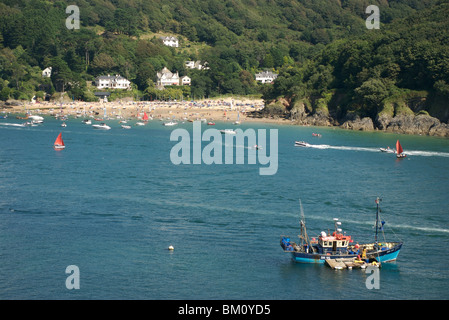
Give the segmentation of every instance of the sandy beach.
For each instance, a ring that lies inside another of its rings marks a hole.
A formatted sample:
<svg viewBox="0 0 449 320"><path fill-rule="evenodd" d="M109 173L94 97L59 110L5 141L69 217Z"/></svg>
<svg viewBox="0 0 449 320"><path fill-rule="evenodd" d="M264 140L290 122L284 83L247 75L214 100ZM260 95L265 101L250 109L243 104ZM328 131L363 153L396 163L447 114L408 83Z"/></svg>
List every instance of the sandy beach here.
<svg viewBox="0 0 449 320"><path fill-rule="evenodd" d="M148 101L88 102L77 101L62 103L51 102L23 103L19 106L15 106L5 107L1 109L2 114L8 114L25 115L26 112L37 115L60 115L80 117L92 117L105 120L120 119L141 119L145 112L150 118L157 119L182 121L206 119L208 121L227 121L234 122L239 119L242 122L290 123L290 121L283 119L257 118L251 116L251 112L261 110L264 105L263 99L228 99L213 99L197 101L174 101L170 102L158 101Z"/></svg>

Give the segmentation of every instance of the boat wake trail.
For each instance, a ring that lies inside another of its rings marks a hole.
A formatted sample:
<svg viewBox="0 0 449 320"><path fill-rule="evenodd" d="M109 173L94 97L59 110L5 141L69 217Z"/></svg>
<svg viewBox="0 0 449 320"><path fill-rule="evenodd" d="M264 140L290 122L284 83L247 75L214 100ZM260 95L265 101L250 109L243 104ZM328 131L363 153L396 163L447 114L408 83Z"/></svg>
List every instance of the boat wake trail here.
<svg viewBox="0 0 449 320"><path fill-rule="evenodd" d="M380 148L362 147L338 146L327 145L323 144L319 145L314 145L310 144L308 148L323 149L332 149L336 150L355 151L378 152L380 152ZM447 152L422 151L418 150L409 150L411 151L407 151L403 152L407 155L414 156L421 156L432 157L436 156L441 157L445 157L449 158L449 153Z"/></svg>

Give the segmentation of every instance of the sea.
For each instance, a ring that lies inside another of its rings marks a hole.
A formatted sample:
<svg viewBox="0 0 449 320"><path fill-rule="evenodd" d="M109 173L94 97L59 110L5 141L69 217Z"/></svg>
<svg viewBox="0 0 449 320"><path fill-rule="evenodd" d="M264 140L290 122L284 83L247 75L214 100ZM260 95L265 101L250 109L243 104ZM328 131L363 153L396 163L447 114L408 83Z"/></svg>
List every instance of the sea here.
<svg viewBox="0 0 449 320"><path fill-rule="evenodd" d="M122 129L118 120L105 121L112 129L98 130L73 117L65 121L68 127L61 127L61 121L47 116L42 124L24 127L12 115L0 123L0 300L273 300L445 300L449 298L448 250L449 246L449 139L435 137L376 132L360 132L335 128L244 122L238 126L228 122L218 122L212 127L202 123L201 129L249 129L265 131L267 139L257 141L267 155L276 148L270 144L269 136L277 132L277 172L261 176L259 168L266 166L260 160L228 163L174 164L170 155L177 142L169 138L175 129L185 129L194 140L192 122L180 122L174 127L163 126L160 120L151 120L144 126L135 126L136 121L129 121L130 129ZM297 240L302 205L308 233L312 237L334 229L334 218L340 219L342 231L360 243L374 241L377 196L380 198L381 218L385 223L379 241L404 241L397 261L383 264L377 275L377 287L369 286L373 275L362 269L333 270L325 265L296 263L280 246L280 236L285 235ZM380 152L380 147L394 148L398 139L408 157L399 160L392 154ZM60 131L66 147L63 151L53 150L53 144ZM311 147L295 147L296 140L307 141ZM220 141L201 141L202 150ZM243 144L233 146L248 151L254 146Z"/></svg>

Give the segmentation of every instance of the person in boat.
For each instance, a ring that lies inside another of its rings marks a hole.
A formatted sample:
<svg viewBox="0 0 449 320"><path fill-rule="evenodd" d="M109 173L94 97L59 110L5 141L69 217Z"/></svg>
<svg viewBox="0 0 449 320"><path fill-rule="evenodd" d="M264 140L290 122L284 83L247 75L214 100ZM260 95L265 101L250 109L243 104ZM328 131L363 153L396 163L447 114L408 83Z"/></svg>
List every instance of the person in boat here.
<svg viewBox="0 0 449 320"><path fill-rule="evenodd" d="M362 258L365 259L366 259L366 249L367 248L363 247L362 252Z"/></svg>

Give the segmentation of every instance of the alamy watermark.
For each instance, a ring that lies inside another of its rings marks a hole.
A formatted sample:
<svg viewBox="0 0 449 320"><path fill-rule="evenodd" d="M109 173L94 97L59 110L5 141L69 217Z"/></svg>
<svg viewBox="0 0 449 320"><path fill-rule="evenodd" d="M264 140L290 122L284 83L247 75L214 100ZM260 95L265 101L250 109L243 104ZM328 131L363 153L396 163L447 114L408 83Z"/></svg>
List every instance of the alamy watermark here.
<svg viewBox="0 0 449 320"><path fill-rule="evenodd" d="M193 121L192 138L188 130L179 128L172 131L170 137L170 141L180 141L172 147L170 154L170 159L172 163L176 165L183 164L239 164L245 164L245 154L247 154L247 164L259 164L266 167L259 168L259 175L272 175L276 174L278 167L278 129L270 129L269 139L270 143L267 143L267 129L258 129L257 132L253 129L220 130L214 129L207 129L202 131L200 121ZM210 142L203 147L202 142L207 141ZM271 152L267 155L268 144ZM235 163L234 162L234 148L235 150Z"/></svg>
<svg viewBox="0 0 449 320"><path fill-rule="evenodd" d="M80 10L78 6L74 5L69 5L66 9L66 14L70 14L71 15L67 17L65 24L67 29L80 29Z"/></svg>
<svg viewBox="0 0 449 320"><path fill-rule="evenodd" d="M365 13L368 14L372 14L366 19L365 24L367 29L380 29L380 11L378 6L374 5L370 5L366 8Z"/></svg>
<svg viewBox="0 0 449 320"><path fill-rule="evenodd" d="M74 289L80 289L80 271L78 266L74 265L69 265L68 267L67 265L65 272L66 274L70 274L66 279L65 284L67 289L71 290Z"/></svg>
<svg viewBox="0 0 449 320"><path fill-rule="evenodd" d="M365 270L365 274L371 274L366 278L365 282L366 288L370 290L373 289L380 289L380 275L379 268L375 266L367 266Z"/></svg>

